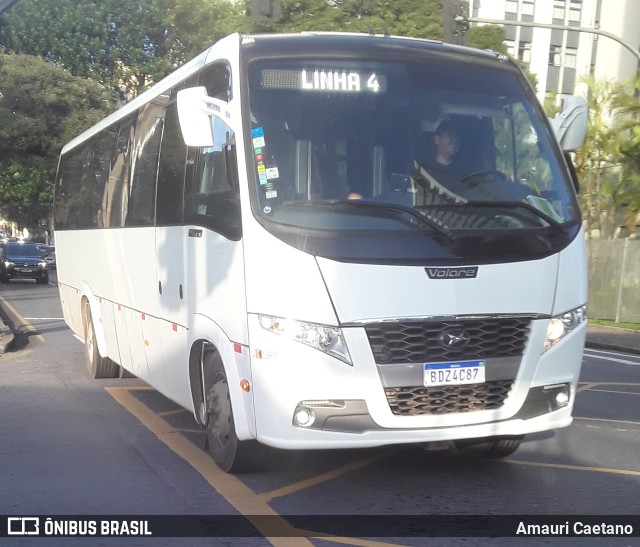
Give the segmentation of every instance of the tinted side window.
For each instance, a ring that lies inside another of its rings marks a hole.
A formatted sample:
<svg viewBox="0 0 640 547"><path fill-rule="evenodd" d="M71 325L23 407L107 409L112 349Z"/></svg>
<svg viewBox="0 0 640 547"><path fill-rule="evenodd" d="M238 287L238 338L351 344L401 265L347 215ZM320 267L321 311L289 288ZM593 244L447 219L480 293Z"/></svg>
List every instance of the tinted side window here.
<svg viewBox="0 0 640 547"><path fill-rule="evenodd" d="M77 227L77 221L76 216L78 211L82 206L82 198L79 194L81 189L81 182L82 166L84 147L77 147L68 152L61 157L57 177L55 197L55 214L54 223L56 229L71 229Z"/></svg>
<svg viewBox="0 0 640 547"><path fill-rule="evenodd" d="M82 185L88 197L84 227L89 228L97 227L101 228L105 226L103 214L104 203L109 175L111 159L115 145L116 135L112 127L103 131L87 143L84 158L84 167L82 179Z"/></svg>
<svg viewBox="0 0 640 547"><path fill-rule="evenodd" d="M176 104L174 100L167 110L158 171L157 199L156 204L156 225L167 225L180 224L182 220L182 208L184 189L184 179L187 148L183 140L178 120Z"/></svg>
<svg viewBox="0 0 640 547"><path fill-rule="evenodd" d="M132 177L130 183L130 192L128 208L126 218L126 226L152 226L155 221L155 195L160 148L166 108L167 96L162 95L143 107L139 113L135 130L132 154Z"/></svg>
<svg viewBox="0 0 640 547"><path fill-rule="evenodd" d="M122 121L119 126L116 146L112 158L103 217L105 224L111 227L122 227L127 213L129 197L129 184L131 164L131 147L134 122L135 118L131 117Z"/></svg>

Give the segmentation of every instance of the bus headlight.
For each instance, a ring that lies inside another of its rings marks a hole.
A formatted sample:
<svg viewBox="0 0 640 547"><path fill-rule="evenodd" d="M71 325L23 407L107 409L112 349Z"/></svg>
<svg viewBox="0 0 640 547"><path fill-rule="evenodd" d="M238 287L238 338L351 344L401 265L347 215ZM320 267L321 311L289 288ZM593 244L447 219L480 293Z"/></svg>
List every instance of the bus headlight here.
<svg viewBox="0 0 640 547"><path fill-rule="evenodd" d="M586 321L587 317L586 312L586 304L575 309L551 318L548 323L544 349L545 351L557 343L573 330L581 324Z"/></svg>
<svg viewBox="0 0 640 547"><path fill-rule="evenodd" d="M350 365L352 364L345 340L340 328L336 327L287 319L264 315L258 315L260 325L266 330L286 337L314 348L330 355Z"/></svg>

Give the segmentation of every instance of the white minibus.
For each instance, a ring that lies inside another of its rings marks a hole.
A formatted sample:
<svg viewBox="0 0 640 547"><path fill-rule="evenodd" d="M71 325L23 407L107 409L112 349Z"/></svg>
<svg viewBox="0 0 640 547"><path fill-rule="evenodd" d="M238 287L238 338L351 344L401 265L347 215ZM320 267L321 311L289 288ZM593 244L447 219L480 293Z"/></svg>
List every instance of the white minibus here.
<svg viewBox="0 0 640 547"><path fill-rule="evenodd" d="M516 450L524 435L570 425L586 332L586 262L575 174L568 154L585 140L586 103L568 96L562 114L548 121L522 71L505 55L419 39L332 33L305 33L294 35L230 35L64 146L60 157L55 196L55 231L59 290L66 323L85 342L88 372L95 378L133 374L189 411L206 433L208 448L219 466L230 473L260 468L272 446L279 449L338 449L426 442L473 456L504 457Z"/></svg>

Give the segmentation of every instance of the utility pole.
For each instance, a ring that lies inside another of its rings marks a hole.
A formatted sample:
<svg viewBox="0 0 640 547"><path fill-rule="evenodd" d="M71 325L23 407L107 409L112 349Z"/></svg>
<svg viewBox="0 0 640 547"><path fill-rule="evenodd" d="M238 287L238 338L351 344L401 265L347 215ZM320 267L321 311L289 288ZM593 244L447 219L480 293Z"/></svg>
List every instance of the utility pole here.
<svg viewBox="0 0 640 547"><path fill-rule="evenodd" d="M0 4L0 15L12 7L18 0L3 0Z"/></svg>
<svg viewBox="0 0 640 547"><path fill-rule="evenodd" d="M488 19L471 17L466 17L467 27L469 22L477 22L489 24L540 28L556 30L561 30L583 32L600 35L611 39L617 42L630 51L640 62L640 52L631 44L625 41L619 37L611 33L599 29L564 25L549 24L533 22L513 21Z"/></svg>
<svg viewBox="0 0 640 547"><path fill-rule="evenodd" d="M272 23L280 20L282 13L281 0L251 0L251 1L248 7L248 13L252 20L259 22L268 22Z"/></svg>
<svg viewBox="0 0 640 547"><path fill-rule="evenodd" d="M469 28L469 4L468 0L443 0L443 41L449 43L464 45L466 41L466 33Z"/></svg>

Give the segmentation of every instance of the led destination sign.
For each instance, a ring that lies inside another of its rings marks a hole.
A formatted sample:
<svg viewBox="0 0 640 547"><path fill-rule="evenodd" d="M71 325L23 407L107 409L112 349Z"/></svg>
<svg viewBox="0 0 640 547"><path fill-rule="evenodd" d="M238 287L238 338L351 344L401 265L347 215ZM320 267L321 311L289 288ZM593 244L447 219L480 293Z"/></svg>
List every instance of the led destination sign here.
<svg viewBox="0 0 640 547"><path fill-rule="evenodd" d="M295 89L305 91L325 91L351 93L381 93L386 91L386 77L377 73L339 69L282 69L269 68L261 70L261 84L264 89Z"/></svg>

